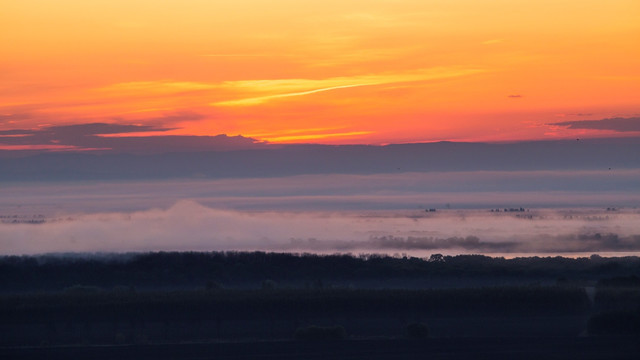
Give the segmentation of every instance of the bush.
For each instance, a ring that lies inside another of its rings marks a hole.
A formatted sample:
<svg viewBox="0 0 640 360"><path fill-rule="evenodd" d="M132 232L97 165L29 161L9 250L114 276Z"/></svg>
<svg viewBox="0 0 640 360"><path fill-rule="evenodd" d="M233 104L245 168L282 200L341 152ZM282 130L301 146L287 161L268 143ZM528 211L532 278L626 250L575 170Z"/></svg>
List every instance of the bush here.
<svg viewBox="0 0 640 360"><path fill-rule="evenodd" d="M429 331L427 326L423 323L410 323L406 328L407 337L416 339L423 338L427 338L429 335Z"/></svg>
<svg viewBox="0 0 640 360"><path fill-rule="evenodd" d="M309 326L309 327L297 329L294 335L295 339L300 340L309 340L313 341L322 340L341 340L346 338L346 333L345 329L341 326L323 327L313 326Z"/></svg>

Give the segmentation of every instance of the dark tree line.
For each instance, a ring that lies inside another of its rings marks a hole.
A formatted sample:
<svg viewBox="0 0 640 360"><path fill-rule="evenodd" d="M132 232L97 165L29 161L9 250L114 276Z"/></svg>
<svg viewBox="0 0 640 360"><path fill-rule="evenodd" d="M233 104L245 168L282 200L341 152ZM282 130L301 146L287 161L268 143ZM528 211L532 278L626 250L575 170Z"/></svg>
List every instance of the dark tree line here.
<svg viewBox="0 0 640 360"><path fill-rule="evenodd" d="M525 284L539 280L561 281L586 280L596 281L607 278L637 276L640 272L640 257L605 258L595 255L588 258L532 257L508 259L478 255L443 256L436 253L429 258L395 257L376 255L323 255L255 252L156 252L154 253L72 255L0 256L0 292L22 292L59 291L75 285L92 286L108 289L115 287L135 287L141 289L191 289L209 286L214 288L245 286L258 288L267 279L276 283L296 283L300 286L321 287L336 281L355 282L376 279L424 279L453 278L474 280L480 278L508 278L517 279Z"/></svg>

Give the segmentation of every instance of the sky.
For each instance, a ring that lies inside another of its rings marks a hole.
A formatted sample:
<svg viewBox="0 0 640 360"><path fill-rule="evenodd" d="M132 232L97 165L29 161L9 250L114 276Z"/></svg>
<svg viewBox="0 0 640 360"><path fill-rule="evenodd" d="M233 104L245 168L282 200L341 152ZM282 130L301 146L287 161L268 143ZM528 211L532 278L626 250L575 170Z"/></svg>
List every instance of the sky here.
<svg viewBox="0 0 640 360"><path fill-rule="evenodd" d="M221 1L189 0L3 0L0 18L0 149L98 150L103 142L68 145L61 139L30 136L76 126L92 126L91 135L102 137L131 137L164 136L184 142L193 139L204 141L220 135L256 143L378 144L441 141L512 141L585 137L640 136L640 2L633 0L522 0L402 0L337 1L251 0Z"/></svg>

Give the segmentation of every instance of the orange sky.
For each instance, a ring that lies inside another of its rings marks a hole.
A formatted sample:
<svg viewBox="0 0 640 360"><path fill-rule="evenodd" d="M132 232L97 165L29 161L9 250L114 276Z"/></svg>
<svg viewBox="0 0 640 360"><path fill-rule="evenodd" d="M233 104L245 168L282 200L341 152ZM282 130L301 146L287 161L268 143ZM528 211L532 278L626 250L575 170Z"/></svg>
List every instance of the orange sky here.
<svg viewBox="0 0 640 360"><path fill-rule="evenodd" d="M241 135L274 142L365 143L373 144L443 140L493 141L610 135L614 132L575 130L546 125L554 122L640 116L640 2L636 0L483 0L364 0L245 0L225 1L195 0L2 0L0 19L0 130L19 129L96 122L149 125L176 128L167 134L198 135Z"/></svg>

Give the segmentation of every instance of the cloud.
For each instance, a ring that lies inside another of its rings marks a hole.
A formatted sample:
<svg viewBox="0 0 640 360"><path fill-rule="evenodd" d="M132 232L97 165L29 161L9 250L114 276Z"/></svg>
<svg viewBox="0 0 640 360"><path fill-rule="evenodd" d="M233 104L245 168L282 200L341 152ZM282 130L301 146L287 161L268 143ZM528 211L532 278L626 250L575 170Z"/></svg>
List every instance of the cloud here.
<svg viewBox="0 0 640 360"><path fill-rule="evenodd" d="M364 135L371 134L371 131L356 131L352 132L340 132L322 133L308 134L286 135L277 136L269 137L262 137L264 140L272 142L298 142L302 141L322 139L338 137L351 137Z"/></svg>
<svg viewBox="0 0 640 360"><path fill-rule="evenodd" d="M38 130L32 133L48 133L54 135L65 137L67 136L72 137L97 135L116 134L123 134L137 132L159 132L173 130L168 128L157 128L152 126L140 125L113 124L103 123L90 123L88 124L78 124L62 126L53 126Z"/></svg>
<svg viewBox="0 0 640 360"><path fill-rule="evenodd" d="M9 130L0 130L0 137L4 136L7 137L22 135L22 136L29 135L33 135L34 131L33 130L17 129L13 129Z"/></svg>
<svg viewBox="0 0 640 360"><path fill-rule="evenodd" d="M157 128L152 126L140 125L131 125L100 123L90 123L86 124L82 124L42 127L38 129L16 129L0 131L0 143L11 145L64 145L80 147L96 147L88 144L94 142L99 142L99 135L106 135L123 134L139 132L160 132L172 130L168 128Z"/></svg>
<svg viewBox="0 0 640 360"><path fill-rule="evenodd" d="M235 150L260 147L266 144L243 136L228 136L223 134L215 136L152 135L155 133L162 133L175 128L141 125L110 123L89 123L60 126L48 126L37 129L16 129L0 131L0 149L15 150L96 150L115 152L146 153L155 153L183 151ZM193 113L176 113L161 118L147 119L147 121L159 123L201 119L201 115Z"/></svg>
<svg viewBox="0 0 640 360"><path fill-rule="evenodd" d="M411 72L392 74L379 74L329 78L323 79L286 79L228 81L221 84L222 87L242 93L267 93L267 95L245 97L238 99L214 102L211 106L238 106L255 105L282 98L309 95L322 92L351 88L364 87L399 83L418 82L464 76L480 73L485 71L480 69L449 68L440 67L436 68L424 69Z"/></svg>
<svg viewBox="0 0 640 360"><path fill-rule="evenodd" d="M220 100L209 102L210 106L251 106L283 98L304 96L318 93L345 89L389 84L417 82L472 75L486 71L482 69L454 67L436 67L398 73L385 73L314 79L295 78L289 79L264 79L242 80L215 82L201 82L162 80L129 82L117 83L95 89L99 94L118 97L135 97L164 96L199 91L201 96ZM245 56L241 54L211 54L206 56L222 56L226 57Z"/></svg>
<svg viewBox="0 0 640 360"><path fill-rule="evenodd" d="M351 85L346 85L323 88L306 91L289 93L280 94L265 96L241 99L240 100L222 101L213 104L219 106L226 106L249 105L255 105L267 102L267 101L280 98L308 95L317 93L322 92L342 89L359 87L376 85L378 84L355 84Z"/></svg>
<svg viewBox="0 0 640 360"><path fill-rule="evenodd" d="M260 53L253 53L255 54L247 53L222 53L220 54L204 54L199 56L206 57L224 57L247 57L251 58L256 57L256 58L267 57L291 57L295 55L290 54L276 53L278 54Z"/></svg>
<svg viewBox="0 0 640 360"><path fill-rule="evenodd" d="M42 127L38 129L16 129L0 131L0 135L10 135L14 134L29 135L39 135L45 137L49 136L54 137L71 137L113 134L121 134L139 132L159 132L173 130L170 128L158 128L153 126L141 125L113 124L114 123L88 123L84 124L65 125Z"/></svg>
<svg viewBox="0 0 640 360"><path fill-rule="evenodd" d="M0 114L0 124L9 123L13 123L20 120L24 120L32 118L32 115L27 113L11 113L7 114Z"/></svg>
<svg viewBox="0 0 640 360"><path fill-rule="evenodd" d="M603 130L610 130L618 132L635 132L640 131L640 117L630 117L626 118L619 117L615 118L609 118L598 120L585 120L561 122L549 124L549 125L562 126L571 129L580 129ZM582 116L582 114L577 114L578 116Z"/></svg>
<svg viewBox="0 0 640 360"><path fill-rule="evenodd" d="M80 149L74 146L64 145L47 144L43 145L4 145L0 143L0 150L13 151L18 151L16 152L25 151L31 152L38 151L66 151L89 150L104 150L106 149L90 148Z"/></svg>

